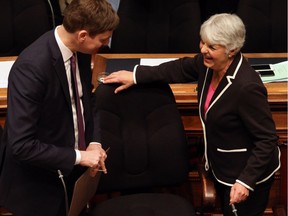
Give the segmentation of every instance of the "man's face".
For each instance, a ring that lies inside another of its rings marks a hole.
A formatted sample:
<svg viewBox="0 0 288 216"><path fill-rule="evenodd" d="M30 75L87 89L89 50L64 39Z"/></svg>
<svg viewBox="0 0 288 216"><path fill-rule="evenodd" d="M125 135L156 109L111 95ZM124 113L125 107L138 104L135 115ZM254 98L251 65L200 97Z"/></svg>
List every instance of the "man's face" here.
<svg viewBox="0 0 288 216"><path fill-rule="evenodd" d="M87 33L83 39L83 41L80 46L78 51L89 54L94 54L98 52L98 50L104 46L107 46L112 35L112 31L106 31L108 32L100 33L93 37L90 37Z"/></svg>

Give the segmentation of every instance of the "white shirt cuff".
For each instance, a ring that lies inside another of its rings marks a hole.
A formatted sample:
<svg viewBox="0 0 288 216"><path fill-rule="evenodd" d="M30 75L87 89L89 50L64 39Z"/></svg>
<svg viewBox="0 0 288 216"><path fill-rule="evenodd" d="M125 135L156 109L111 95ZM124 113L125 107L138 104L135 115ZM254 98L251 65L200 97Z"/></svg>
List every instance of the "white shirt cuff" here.
<svg viewBox="0 0 288 216"><path fill-rule="evenodd" d="M102 147L101 143L97 142L90 142L90 144L97 144L101 146Z"/></svg>
<svg viewBox="0 0 288 216"><path fill-rule="evenodd" d="M237 179L236 182L242 185L248 189L252 191L253 191L255 190L243 182Z"/></svg>
<svg viewBox="0 0 288 216"><path fill-rule="evenodd" d="M80 163L81 159L81 154L79 150L77 149L75 149L76 155L75 165L78 165Z"/></svg>
<svg viewBox="0 0 288 216"><path fill-rule="evenodd" d="M134 84L137 84L136 75L136 73L137 67L140 65L136 65L133 70L133 78Z"/></svg>

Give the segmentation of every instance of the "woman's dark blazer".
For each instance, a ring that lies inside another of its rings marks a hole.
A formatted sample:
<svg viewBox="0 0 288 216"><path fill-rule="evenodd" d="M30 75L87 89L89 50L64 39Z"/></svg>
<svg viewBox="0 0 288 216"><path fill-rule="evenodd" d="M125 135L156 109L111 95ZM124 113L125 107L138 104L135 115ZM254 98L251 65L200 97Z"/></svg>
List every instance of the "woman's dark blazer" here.
<svg viewBox="0 0 288 216"><path fill-rule="evenodd" d="M50 31L42 36L20 54L13 66L9 75L8 94L8 106L7 115L3 138L0 150L1 165L0 184L0 206L4 206L16 215L37 215L46 216L56 215L64 195L63 187L56 171L60 170L65 176L69 176L74 167L76 156L74 148L75 139L72 114L71 103L66 73L62 56L54 35L54 31ZM92 119L92 113L90 105L91 83L91 56L77 53L80 73L83 90L83 95L82 100L84 108L85 128L86 143L89 143L92 139L93 124Z"/></svg>
<svg viewBox="0 0 288 216"><path fill-rule="evenodd" d="M214 176L220 183L231 186L236 180L241 182L246 185L249 189L253 190L256 184L263 182L273 175L280 167L280 152L277 146L277 138L275 126L267 99L267 91L259 76L248 63L241 53L238 53L225 75L219 84L212 98L206 114L203 111L206 98L213 71L205 67L203 63L203 55L198 55L194 58L184 58L163 64L157 67L142 66L138 66L136 72L136 79L137 83L144 83L154 81L159 81L173 83L181 83L185 82L198 81L198 90L199 112L204 132L206 167L207 170L211 166Z"/></svg>

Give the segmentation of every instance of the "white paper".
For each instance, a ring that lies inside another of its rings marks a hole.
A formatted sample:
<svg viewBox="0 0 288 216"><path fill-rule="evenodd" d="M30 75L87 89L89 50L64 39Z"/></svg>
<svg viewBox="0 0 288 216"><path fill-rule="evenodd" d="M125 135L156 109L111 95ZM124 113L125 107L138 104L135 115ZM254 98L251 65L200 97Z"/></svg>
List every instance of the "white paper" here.
<svg viewBox="0 0 288 216"><path fill-rule="evenodd" d="M262 81L266 83L269 82L277 82L288 81L288 61L284 61L284 62L277 63L275 64L271 64L270 67L271 67L275 74L275 76L265 77L261 77Z"/></svg>
<svg viewBox="0 0 288 216"><path fill-rule="evenodd" d="M140 61L140 65L152 66L156 66L162 63L178 59L176 58L141 58Z"/></svg>
<svg viewBox="0 0 288 216"><path fill-rule="evenodd" d="M69 211L68 216L78 216L87 204L93 197L95 194L97 190L101 174L101 172L97 172L95 177L90 177L91 168L88 168L78 179L75 183L72 199Z"/></svg>
<svg viewBox="0 0 288 216"><path fill-rule="evenodd" d="M11 68L15 61L0 61L0 88L7 88L8 86L8 79L9 73L11 69Z"/></svg>

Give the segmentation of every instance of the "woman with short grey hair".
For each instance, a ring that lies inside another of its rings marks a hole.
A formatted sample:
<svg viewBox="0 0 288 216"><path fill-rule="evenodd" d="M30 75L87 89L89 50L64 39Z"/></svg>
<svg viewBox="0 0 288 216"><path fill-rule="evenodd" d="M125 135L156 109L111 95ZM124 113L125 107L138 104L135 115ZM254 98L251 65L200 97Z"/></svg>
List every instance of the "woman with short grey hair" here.
<svg viewBox="0 0 288 216"><path fill-rule="evenodd" d="M226 47L228 52L236 48L238 52L243 46L245 41L246 30L244 25L241 19L237 15L233 14L216 14L208 20L203 23L200 29L200 37L205 41L209 41L210 44L218 44L222 45Z"/></svg>

